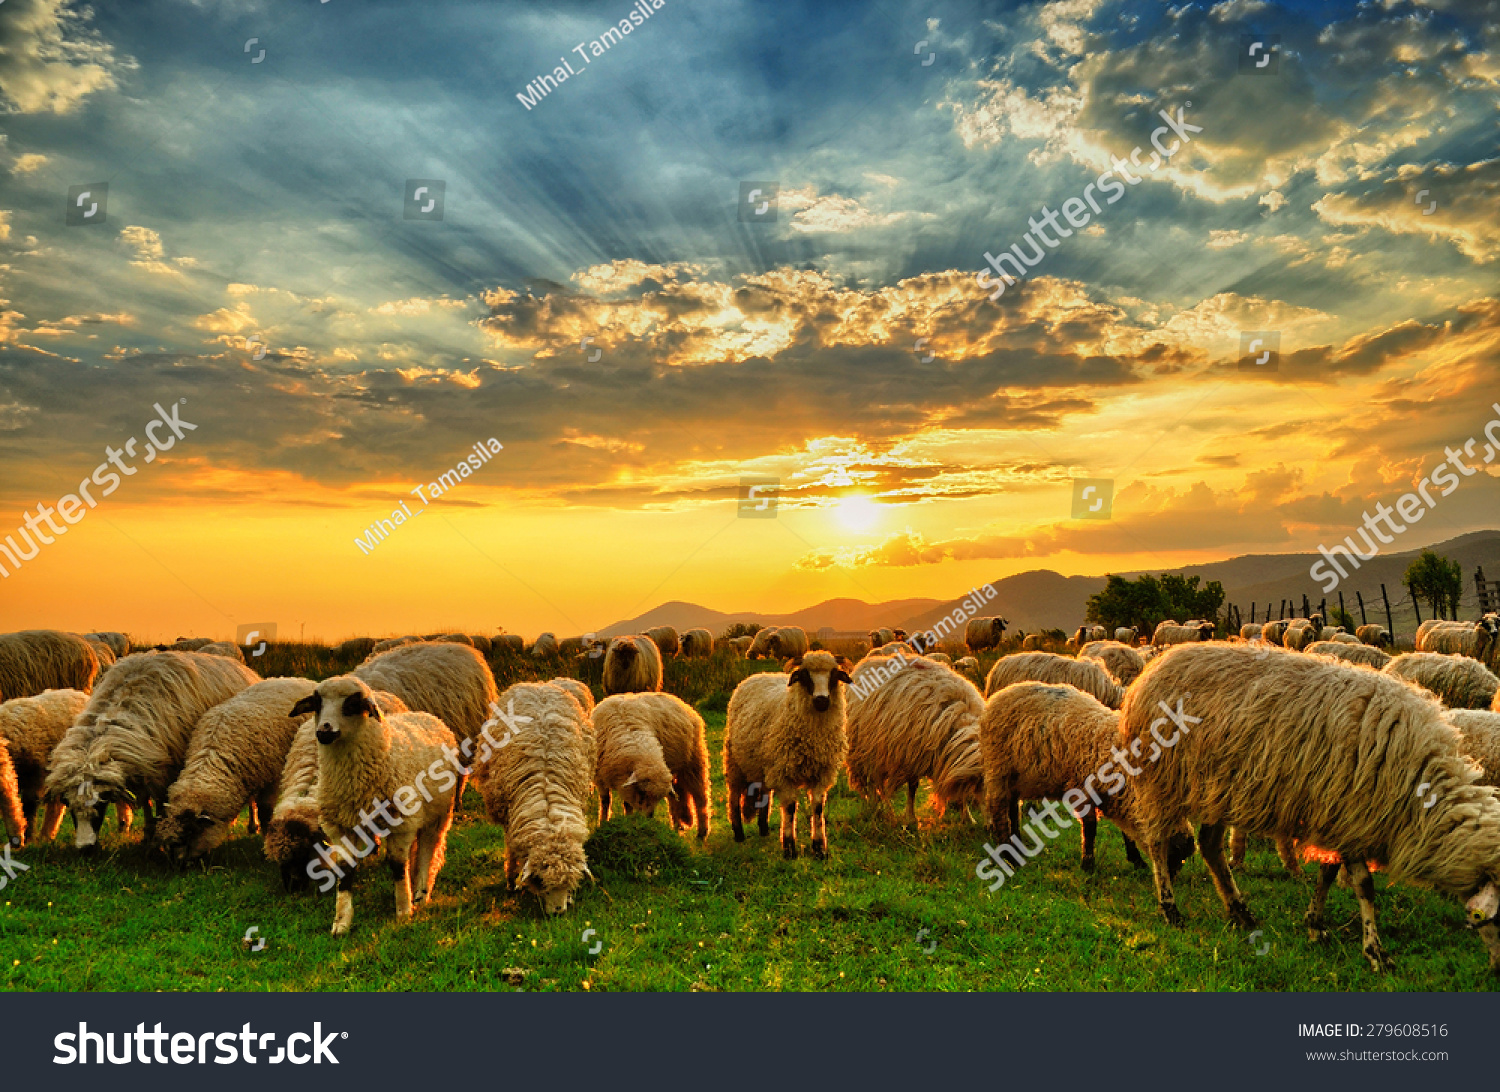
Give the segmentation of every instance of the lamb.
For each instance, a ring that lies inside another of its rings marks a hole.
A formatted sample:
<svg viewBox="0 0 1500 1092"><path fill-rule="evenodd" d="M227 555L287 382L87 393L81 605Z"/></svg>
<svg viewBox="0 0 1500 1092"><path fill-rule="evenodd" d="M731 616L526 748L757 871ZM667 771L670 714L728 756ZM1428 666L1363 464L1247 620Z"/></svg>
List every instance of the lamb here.
<svg viewBox="0 0 1500 1092"><path fill-rule="evenodd" d="M1020 800L1062 799L1070 811L1081 817L1082 849L1081 868L1088 873L1095 870L1095 843L1098 813L1118 824L1125 839L1127 859L1138 868L1145 864L1138 850L1133 794L1128 781L1116 766L1128 767L1119 748L1119 714L1072 685L1024 681L1004 687L986 699L979 725L987 830L1003 845L1017 846L1029 858L1041 849L1040 834L1029 835L1038 844L1030 851L1018 840ZM1173 837L1174 868L1192 855L1192 837L1185 827ZM1012 849L1017 866L1025 860ZM1107 795L1101 795L1095 783L1103 786Z"/></svg>
<svg viewBox="0 0 1500 1092"><path fill-rule="evenodd" d="M707 658L712 656L714 644L714 640L710 631L703 628L694 628L682 635L680 647L680 654L686 658Z"/></svg>
<svg viewBox="0 0 1500 1092"><path fill-rule="evenodd" d="M1051 652L1013 654L996 661L987 677L984 692L987 699L1004 687L1017 682L1032 681L1051 683L1065 683L1076 687L1114 710L1120 708L1126 690L1098 663L1091 660L1077 660Z"/></svg>
<svg viewBox="0 0 1500 1092"><path fill-rule="evenodd" d="M1500 689L1500 680L1481 663L1466 656L1423 652L1414 652L1395 657L1383 670L1385 674L1417 685L1431 692L1448 707L1458 709L1490 709Z"/></svg>
<svg viewBox="0 0 1500 1092"><path fill-rule="evenodd" d="M85 638L55 630L29 630L0 634L0 696L6 699L35 696L48 689L75 689L86 693L91 691L99 671L98 657Z"/></svg>
<svg viewBox="0 0 1500 1092"><path fill-rule="evenodd" d="M0 816L11 844L18 849L37 839L37 807L41 799L49 761L56 747L88 702L88 695L78 689L47 690L36 696L11 700L0 706L0 797ZM62 808L54 803L48 807L40 832L43 839L54 838L62 817Z"/></svg>
<svg viewBox="0 0 1500 1092"><path fill-rule="evenodd" d="M531 656L535 658L554 657L559 656L559 649L556 635L550 632L542 632L529 650Z"/></svg>
<svg viewBox="0 0 1500 1092"><path fill-rule="evenodd" d="M847 766L850 787L868 799L873 798L884 806L904 783L908 791L904 823L916 827L915 799L921 779L931 780L934 804L940 817L950 805L980 801L983 790L983 774L979 748L979 719L985 703L974 685L953 670L920 657L906 662L882 683L870 678L873 669L893 666L890 658L869 655L854 667L847 703Z"/></svg>
<svg viewBox="0 0 1500 1092"><path fill-rule="evenodd" d="M277 783L275 805L269 823L263 823L265 857L279 866L284 891L297 890L307 885L317 849L327 844L321 823L318 798L318 759L317 718L309 717L300 727L289 749ZM410 711L398 697L383 691L373 691L372 696L380 713L386 716Z"/></svg>
<svg viewBox="0 0 1500 1092"><path fill-rule="evenodd" d="M625 636L612 639L605 656L603 667L603 688L606 696L624 693L660 691L662 687L663 667L659 646L647 636Z"/></svg>
<svg viewBox="0 0 1500 1092"><path fill-rule="evenodd" d="M268 824L275 806L277 786L290 746L301 722L289 713L293 705L312 694L317 684L304 678L284 677L257 682L205 713L193 731L183 771L168 791L167 810L158 830L158 842L172 862L181 866L210 852L226 840L230 827L247 804L255 806L249 830Z"/></svg>
<svg viewBox="0 0 1500 1092"><path fill-rule="evenodd" d="M852 681L831 653L818 651L804 654L791 673L759 673L744 679L736 688L729 701L724 750L724 766L734 840L744 841L743 808L748 801L757 810L759 831L764 838L768 833L769 795L774 793L781 808L781 846L785 859L798 857L795 817L798 797L805 790L810 800L811 854L817 859L826 859L828 846L824 809L828 792L836 780L846 754L846 695L842 685ZM759 788L753 801L748 800L752 786Z"/></svg>
<svg viewBox="0 0 1500 1092"><path fill-rule="evenodd" d="M646 630L644 634L656 644L664 660L679 654L681 645L677 630L671 626L660 626Z"/></svg>
<svg viewBox="0 0 1500 1092"><path fill-rule="evenodd" d="M1493 661L1497 642L1500 638L1500 627L1491 615L1471 623L1432 620L1422 623L1416 635L1416 652L1464 655L1487 665Z"/></svg>
<svg viewBox="0 0 1500 1092"><path fill-rule="evenodd" d="M594 783L600 795L599 823L610 819L611 793L619 792L626 814L652 815L659 802L666 797L674 830L684 829L696 819L698 842L703 842L709 834L709 763L704 720L692 707L670 693L620 694L604 699L593 711L596 763Z"/></svg>
<svg viewBox="0 0 1500 1092"><path fill-rule="evenodd" d="M465 645L438 642L402 646L372 656L351 673L376 690L384 690L399 697L411 711L430 714L438 718L462 743L467 758L490 715L498 693L493 674L480 652ZM463 778L461 774L456 799L461 801Z"/></svg>
<svg viewBox="0 0 1500 1092"><path fill-rule="evenodd" d="M594 697L589 687L579 680L567 677L556 677L549 681L550 685L561 688L575 699L586 716L591 715L595 707Z"/></svg>
<svg viewBox="0 0 1500 1092"><path fill-rule="evenodd" d="M312 694L291 706L291 717L313 716L317 725L318 761L317 799L321 825L329 840L328 858L334 866L338 888L332 936L347 935L353 922L352 884L358 860L374 850L378 837L385 838L386 860L395 881L396 919L403 922L428 898L445 858L447 832L453 816L457 778L448 765L458 740L439 718L421 711L382 715L365 680L351 674L323 680ZM362 847L353 846L349 837L358 832ZM391 828L386 830L370 812L376 812ZM391 813L391 804L401 811L400 818ZM467 648L463 646L432 645L436 648ZM332 881L334 874L324 870L324 878Z"/></svg>
<svg viewBox="0 0 1500 1092"><path fill-rule="evenodd" d="M1290 624L1290 620L1279 620L1262 625L1261 639L1270 645L1282 647L1285 631Z"/></svg>
<svg viewBox="0 0 1500 1092"><path fill-rule="evenodd" d="M895 640L894 631L890 628L883 627L872 630L868 635L872 649L880 647Z"/></svg>
<svg viewBox="0 0 1500 1092"><path fill-rule="evenodd" d="M1005 618L997 616L983 616L969 619L965 626L964 643L969 651L973 653L996 647L1002 642L1005 630L1009 624Z"/></svg>
<svg viewBox="0 0 1500 1092"><path fill-rule="evenodd" d="M1249 641L1261 639L1264 628L1264 624L1243 624L1240 629L1239 634L1242 639Z"/></svg>
<svg viewBox="0 0 1500 1092"><path fill-rule="evenodd" d="M45 786L46 798L63 802L71 812L75 827L75 847L89 852L97 848L99 821L108 803L139 804L145 812L147 844L155 841L154 801L159 811L166 804L168 790L186 761L192 731L205 712L260 680L260 676L243 665L223 657L187 652L147 652L125 657L111 668L54 753Z"/></svg>
<svg viewBox="0 0 1500 1092"><path fill-rule="evenodd" d="M231 642L208 642L196 650L202 654L215 655L245 663L244 655L238 644Z"/></svg>
<svg viewBox="0 0 1500 1092"><path fill-rule="evenodd" d="M1491 969L1500 971L1500 929L1494 919L1500 904L1500 800L1494 789L1479 785L1480 771L1460 753L1459 737L1435 700L1387 675L1308 656L1222 645L1174 648L1149 667L1127 697L1122 716L1122 737L1138 755L1141 744L1152 744L1134 784L1142 842L1152 861L1159 906L1170 924L1181 923L1166 865L1165 838L1187 819L1199 821L1199 847L1232 922L1249 929L1255 924L1222 854L1225 824L1257 834L1299 839L1338 853L1359 901L1363 926L1363 954L1377 971L1390 965L1376 931L1373 882L1366 861L1378 861L1394 880L1429 886L1467 900L1468 913L1489 950ZM1323 939L1325 898L1341 866L1325 863L1305 921L1312 938Z"/></svg>
<svg viewBox="0 0 1500 1092"><path fill-rule="evenodd" d="M101 631L84 635L85 639L101 641L110 648L115 660L122 658L130 653L131 644L128 636L124 633L112 631Z"/></svg>
<svg viewBox="0 0 1500 1092"><path fill-rule="evenodd" d="M562 913L568 908L584 875L591 877L583 847L587 832L585 812L592 779L594 738L578 704L564 691L548 684L518 683L502 695L516 734L476 766L476 779L489 819L505 828L505 863L507 882L513 889L523 886L539 898L546 914Z"/></svg>
<svg viewBox="0 0 1500 1092"><path fill-rule="evenodd" d="M1353 645L1343 642L1318 642L1303 650L1309 654L1331 656L1342 661L1381 670L1390 662L1391 657L1379 649L1356 641Z"/></svg>
<svg viewBox="0 0 1500 1092"><path fill-rule="evenodd" d="M799 627L790 626L786 627L771 627L757 631L747 656L752 659L768 657L781 661L799 658L808 651L809 644L805 631Z"/></svg>
<svg viewBox="0 0 1500 1092"><path fill-rule="evenodd" d="M1157 626L1153 634L1152 642L1153 646L1162 647L1193 642L1204 642L1212 640L1214 633L1214 623L1206 622L1190 625L1178 625L1168 622L1163 622Z"/></svg>
<svg viewBox="0 0 1500 1092"><path fill-rule="evenodd" d="M1144 669L1146 661L1134 647L1116 642L1101 641L1091 643L1080 650L1078 659L1099 662L1109 674L1123 686L1129 686Z"/></svg>

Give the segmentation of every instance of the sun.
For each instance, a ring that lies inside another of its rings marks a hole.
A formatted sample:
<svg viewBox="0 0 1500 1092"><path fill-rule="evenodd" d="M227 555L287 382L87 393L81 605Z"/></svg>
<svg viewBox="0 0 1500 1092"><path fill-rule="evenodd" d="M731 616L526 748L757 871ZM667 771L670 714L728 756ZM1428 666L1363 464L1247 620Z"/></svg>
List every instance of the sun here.
<svg viewBox="0 0 1500 1092"><path fill-rule="evenodd" d="M846 529L856 531L868 531L881 516L880 506L869 496L858 494L841 497L836 510L839 521Z"/></svg>

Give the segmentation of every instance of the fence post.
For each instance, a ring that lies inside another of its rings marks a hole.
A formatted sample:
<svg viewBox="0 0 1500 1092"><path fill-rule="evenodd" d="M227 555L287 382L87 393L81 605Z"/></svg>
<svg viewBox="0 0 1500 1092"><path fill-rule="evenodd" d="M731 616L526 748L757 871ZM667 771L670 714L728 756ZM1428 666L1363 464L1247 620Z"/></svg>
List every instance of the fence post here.
<svg viewBox="0 0 1500 1092"><path fill-rule="evenodd" d="M1362 599L1362 594L1356 590L1357 603L1361 614L1361 625L1368 625L1365 606Z"/></svg>
<svg viewBox="0 0 1500 1092"><path fill-rule="evenodd" d="M1305 593L1302 595L1303 613L1303 619L1310 618L1311 612L1308 598Z"/></svg>
<svg viewBox="0 0 1500 1092"><path fill-rule="evenodd" d="M1392 612L1385 584L1381 583L1382 598L1384 602L1384 607L1387 618L1387 629L1392 642L1392 647L1394 648L1396 635L1393 623Z"/></svg>
<svg viewBox="0 0 1500 1092"><path fill-rule="evenodd" d="M1488 586L1485 581L1482 566L1476 566L1475 578L1481 616L1491 611Z"/></svg>
<svg viewBox="0 0 1500 1092"><path fill-rule="evenodd" d="M1409 589L1413 600L1416 617L1416 622L1418 629L1422 625L1422 621L1420 613L1420 604L1413 584Z"/></svg>
<svg viewBox="0 0 1500 1092"><path fill-rule="evenodd" d="M1256 604L1253 600L1252 605L1252 612L1251 623L1252 625L1256 623Z"/></svg>
<svg viewBox="0 0 1500 1092"><path fill-rule="evenodd" d="M1278 620L1285 620L1286 604L1286 600L1282 599L1279 613Z"/></svg>
<svg viewBox="0 0 1500 1092"><path fill-rule="evenodd" d="M1325 622L1327 622L1326 602L1327 602L1326 597L1320 601L1318 612Z"/></svg>

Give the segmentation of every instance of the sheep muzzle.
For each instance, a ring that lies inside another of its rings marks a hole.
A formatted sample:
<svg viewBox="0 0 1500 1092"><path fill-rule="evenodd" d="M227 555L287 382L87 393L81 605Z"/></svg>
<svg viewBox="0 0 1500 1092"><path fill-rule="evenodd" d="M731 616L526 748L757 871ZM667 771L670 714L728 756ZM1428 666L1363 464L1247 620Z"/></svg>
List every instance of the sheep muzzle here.
<svg viewBox="0 0 1500 1092"><path fill-rule="evenodd" d="M1466 902L1466 915L1470 925L1479 926L1489 923L1493 924L1500 909L1500 890L1492 881Z"/></svg>
<svg viewBox="0 0 1500 1092"><path fill-rule="evenodd" d="M815 710L821 712L826 711L829 706L829 697L826 695L817 695L813 697L812 702Z"/></svg>
<svg viewBox="0 0 1500 1092"><path fill-rule="evenodd" d="M323 745L328 745L333 743L340 738L340 731L329 725L323 725L316 732L316 737L319 743Z"/></svg>

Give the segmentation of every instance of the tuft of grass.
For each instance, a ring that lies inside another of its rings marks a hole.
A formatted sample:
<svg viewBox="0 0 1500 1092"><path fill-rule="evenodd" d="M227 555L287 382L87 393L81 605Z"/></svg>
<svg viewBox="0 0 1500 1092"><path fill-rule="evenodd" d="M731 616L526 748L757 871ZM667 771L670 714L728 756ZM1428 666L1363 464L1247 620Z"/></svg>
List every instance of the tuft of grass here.
<svg viewBox="0 0 1500 1092"><path fill-rule="evenodd" d="M591 869L600 877L644 880L677 878L686 873L692 856L680 836L659 820L640 815L615 817L595 829L585 843L585 853Z"/></svg>

